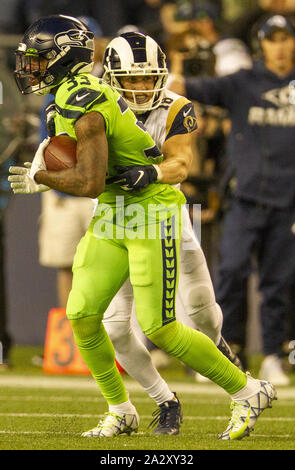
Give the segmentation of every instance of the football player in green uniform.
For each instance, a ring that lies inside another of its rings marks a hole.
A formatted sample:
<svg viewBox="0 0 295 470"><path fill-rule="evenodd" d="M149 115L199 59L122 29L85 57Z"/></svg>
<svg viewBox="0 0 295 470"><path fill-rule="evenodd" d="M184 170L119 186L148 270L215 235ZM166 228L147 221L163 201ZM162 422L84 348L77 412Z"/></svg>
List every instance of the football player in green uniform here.
<svg viewBox="0 0 295 470"><path fill-rule="evenodd" d="M178 276L178 257L181 232L181 208L185 201L183 195L177 188L161 182L161 173L158 165L163 158L154 141L126 104L118 92L101 80L90 75L93 46L93 34L77 19L62 14L40 19L28 28L17 50L16 79L22 93L54 93L57 112L55 119L56 134L65 133L77 139L77 163L75 167L57 172L47 171L43 155L48 139L40 144L30 168L10 167L10 182L14 193L28 194L53 189L69 194L99 199L95 214L85 235L79 243L73 265L73 283L67 306L67 314L72 326L76 342L83 358L90 370L109 406L109 410L104 419L94 428L82 435L92 437L108 437L137 430L139 419L135 408L130 401L120 374L116 368L114 350L102 324L103 315L114 296L129 276L133 289L138 321L144 333L159 347L222 387L233 399L232 419L220 439L237 439L249 434L261 412L270 405L276 394L272 385L248 376L223 355L209 337L178 322L175 315L175 299ZM118 182L118 167L129 167L121 188ZM137 52L143 63L149 61L138 42ZM163 52L159 49L157 58L160 69L163 62ZM168 74L163 72L159 79L163 84Z"/></svg>

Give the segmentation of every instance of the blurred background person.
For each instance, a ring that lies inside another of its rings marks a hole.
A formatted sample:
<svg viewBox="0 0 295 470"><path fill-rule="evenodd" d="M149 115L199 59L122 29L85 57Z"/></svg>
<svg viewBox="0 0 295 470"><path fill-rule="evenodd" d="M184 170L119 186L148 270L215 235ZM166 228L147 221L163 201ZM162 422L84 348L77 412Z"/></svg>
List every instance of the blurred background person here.
<svg viewBox="0 0 295 470"><path fill-rule="evenodd" d="M282 345L286 338L287 289L294 275L295 259L295 239L292 229L295 214L294 199L295 188L294 183L295 170L293 153L295 120L290 83L295 77L295 36L294 27L287 17L276 15L264 19L257 28L261 59L256 61L252 70L243 70L237 73L219 78L176 80L173 89L201 102L226 108L230 111L232 124L228 142L229 160L233 174L231 195L223 223L223 229L220 247L221 258L216 286L216 296L224 314L223 334L230 344L244 345L246 319L242 316L246 293L245 282L251 272L251 261L254 253L259 275L259 286L262 297L260 312L262 329L264 359L261 366L260 376L279 385L287 385L290 378L283 372L281 361Z"/></svg>
<svg viewBox="0 0 295 470"><path fill-rule="evenodd" d="M252 68L252 61L250 53L244 43L233 35L229 34L220 13L220 6L211 0L201 0L178 5L174 4L174 18L172 24L163 22L167 35L167 41L166 46L168 51L173 47L176 52L175 44L185 44L181 47L189 49L186 56L182 58L179 65L184 67L183 73L186 75L203 75L205 74L197 68L198 61L205 60L206 50L208 55L211 51L212 58L210 68L214 70L214 74L219 75L224 75L235 72L241 68ZM177 60L175 54L172 58L170 53L170 71L177 74ZM191 60L191 66L190 70L186 70L189 57ZM189 5L189 10L182 7ZM210 72L206 74L212 75L212 71ZM181 28L176 27L181 24Z"/></svg>
<svg viewBox="0 0 295 470"><path fill-rule="evenodd" d="M241 39L250 49L252 46L253 37L252 34L252 27L256 24L267 14L280 14L293 16L295 12L295 0L255 0L252 7L247 10L239 17L232 22L227 23L228 32L235 37Z"/></svg>
<svg viewBox="0 0 295 470"><path fill-rule="evenodd" d="M171 76L175 74L181 74L187 77L222 76L236 71L242 68L252 68L252 60L249 50L241 41L233 37L229 37L225 32L224 21L221 15L221 4L207 0L170 3L163 7L162 12L169 11L168 19L164 24L167 34L166 48ZM220 210L219 183L223 180L226 167L225 160L225 139L230 127L230 122L227 111L221 109L215 106L209 106L205 104L195 103L197 113L199 129L195 139L194 158L189 174L189 179L181 186L187 197L189 203L200 203L202 207L202 244L211 273L213 276L216 253L215 246L217 242Z"/></svg>

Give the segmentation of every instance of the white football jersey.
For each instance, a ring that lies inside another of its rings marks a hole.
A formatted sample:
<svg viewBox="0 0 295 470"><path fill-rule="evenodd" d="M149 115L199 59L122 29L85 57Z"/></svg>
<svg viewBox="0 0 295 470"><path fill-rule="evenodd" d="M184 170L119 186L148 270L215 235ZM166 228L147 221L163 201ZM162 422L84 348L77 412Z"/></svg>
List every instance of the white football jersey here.
<svg viewBox="0 0 295 470"><path fill-rule="evenodd" d="M197 129L197 122L193 103L184 97L174 93L165 88L160 106L144 115L136 116L143 122L145 127L153 138L160 150L164 142L169 138L175 135L188 133ZM181 246L186 250L199 248L199 243L193 231L189 215L187 210L184 206L182 211L183 229ZM175 185L179 190L181 183Z"/></svg>
<svg viewBox="0 0 295 470"><path fill-rule="evenodd" d="M160 106L153 110L137 117L144 125L160 149L165 141L166 140L174 135L187 133L191 132L197 128L197 122L193 103L184 97L176 94L166 89L164 91Z"/></svg>

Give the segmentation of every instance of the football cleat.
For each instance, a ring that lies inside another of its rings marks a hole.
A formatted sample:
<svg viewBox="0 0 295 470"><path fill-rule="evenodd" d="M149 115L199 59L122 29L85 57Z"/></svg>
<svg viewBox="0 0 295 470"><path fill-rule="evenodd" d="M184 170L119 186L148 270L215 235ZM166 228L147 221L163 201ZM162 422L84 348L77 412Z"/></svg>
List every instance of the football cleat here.
<svg viewBox="0 0 295 470"><path fill-rule="evenodd" d="M239 369L244 370L244 369L240 360L238 356L232 350L228 344L222 336L217 347L231 362L239 368Z"/></svg>
<svg viewBox="0 0 295 470"><path fill-rule="evenodd" d="M181 405L175 393L174 394L177 400L177 401L172 400L162 403L157 410L154 411L152 415L154 418L150 424L149 424L148 428L153 427L157 425L152 434L159 434L174 435L179 434L180 426L182 422L182 410Z"/></svg>
<svg viewBox="0 0 295 470"><path fill-rule="evenodd" d="M249 435L254 428L254 426L260 414L266 409L272 407L272 401L277 399L277 394L275 389L271 383L266 381L260 381L260 391L247 400L233 401L231 404L232 415L227 428L218 438L224 440L238 440Z"/></svg>
<svg viewBox="0 0 295 470"><path fill-rule="evenodd" d="M125 433L129 435L133 432L137 432L138 427L139 423L139 417L137 413L133 414L124 414L121 416L111 412L106 412L104 418L99 422L97 426L90 430L83 433L81 437L113 437L117 435Z"/></svg>

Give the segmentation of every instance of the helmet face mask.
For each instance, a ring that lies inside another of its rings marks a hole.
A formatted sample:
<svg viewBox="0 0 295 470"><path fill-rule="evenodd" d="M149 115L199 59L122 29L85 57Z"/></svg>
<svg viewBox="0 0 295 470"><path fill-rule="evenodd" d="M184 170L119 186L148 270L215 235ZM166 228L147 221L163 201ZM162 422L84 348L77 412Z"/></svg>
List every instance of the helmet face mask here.
<svg viewBox="0 0 295 470"><path fill-rule="evenodd" d="M162 73L158 71L152 71L147 68L144 74L142 69L136 72L133 70L130 74L124 73L115 73L111 75L110 85L116 89L124 98L126 102L131 109L138 114L143 113L155 109L159 106L161 99L163 91L166 87L166 83L167 79L166 74ZM122 78L139 77L143 77L141 76L154 77L154 85L152 90L147 89L129 88L123 87L122 82ZM146 95L151 97L144 103L139 103L136 96L141 94ZM126 94L132 95L132 99L128 99Z"/></svg>
<svg viewBox="0 0 295 470"><path fill-rule="evenodd" d="M92 67L92 59L94 47L93 38L93 33L86 28L84 24L75 18L62 15L53 15L51 16L42 18L30 26L25 33L22 42L20 43L16 52L16 64L15 77L18 87L23 94L34 93L43 95L48 93L53 89L71 76L80 72L90 72Z"/></svg>
<svg viewBox="0 0 295 470"><path fill-rule="evenodd" d="M106 50L104 58L104 67L105 71L103 79L119 92L124 98L129 107L138 115L157 108L160 104L163 92L166 86L168 76L168 72L165 61L165 56L157 43L151 38L140 33L133 32L123 34L111 41ZM148 89L128 88L123 87L121 78L143 77L148 76L155 77L154 86L152 90ZM146 96L150 95L150 99L143 103L137 102L136 96L142 94ZM126 97L126 93L132 96L132 100Z"/></svg>
<svg viewBox="0 0 295 470"><path fill-rule="evenodd" d="M19 88L24 94L36 92L37 93L44 94L40 92L48 87L50 88L50 84L54 81L54 77L48 71L48 61L44 58L37 54L25 53L17 51L16 54L16 65L15 76L17 84Z"/></svg>

